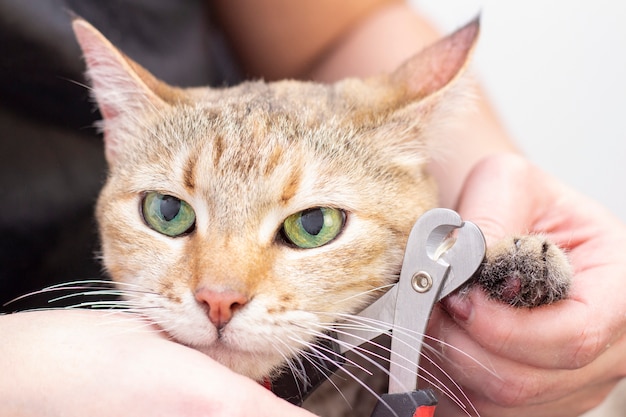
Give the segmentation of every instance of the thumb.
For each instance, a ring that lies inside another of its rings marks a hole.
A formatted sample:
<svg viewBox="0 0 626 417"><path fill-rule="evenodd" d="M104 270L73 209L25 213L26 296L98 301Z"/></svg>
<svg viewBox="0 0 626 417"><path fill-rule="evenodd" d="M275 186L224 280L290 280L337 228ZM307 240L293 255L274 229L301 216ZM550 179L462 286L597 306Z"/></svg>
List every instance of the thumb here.
<svg viewBox="0 0 626 417"><path fill-rule="evenodd" d="M477 163L467 177L459 199L457 210L463 219L475 223L483 232L488 248L507 236L516 234L527 233L531 229L533 208L537 201L533 198L532 179L534 168L527 160L517 154L507 153L490 156ZM443 304L448 312L464 327L470 326L475 316L475 309L485 307L482 302L475 306L475 300L480 299L485 301L485 297L474 297L457 293L453 293L444 300Z"/></svg>
<svg viewBox="0 0 626 417"><path fill-rule="evenodd" d="M476 223L481 229L484 235L488 246L509 235L528 232L532 221L532 213L536 203L531 189L532 183L529 179L533 174L533 166L524 158L515 154L498 154L481 160L468 175L459 199L457 210L463 219Z"/></svg>

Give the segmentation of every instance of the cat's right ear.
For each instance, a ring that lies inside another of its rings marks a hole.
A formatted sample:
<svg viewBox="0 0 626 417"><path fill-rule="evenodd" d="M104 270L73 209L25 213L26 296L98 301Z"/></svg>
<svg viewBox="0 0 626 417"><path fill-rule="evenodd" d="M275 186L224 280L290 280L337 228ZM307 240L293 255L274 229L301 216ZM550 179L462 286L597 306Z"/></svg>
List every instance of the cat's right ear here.
<svg viewBox="0 0 626 417"><path fill-rule="evenodd" d="M136 123L137 118L146 112L158 112L170 103L176 101L178 96L177 89L173 88L158 80L146 70L126 56L116 48L96 29L86 21L80 18L75 18L72 23L74 32L84 55L88 70L87 75L92 87L92 92L104 119L102 125L105 141L105 154L109 164L114 164L123 145L120 132L132 123Z"/></svg>

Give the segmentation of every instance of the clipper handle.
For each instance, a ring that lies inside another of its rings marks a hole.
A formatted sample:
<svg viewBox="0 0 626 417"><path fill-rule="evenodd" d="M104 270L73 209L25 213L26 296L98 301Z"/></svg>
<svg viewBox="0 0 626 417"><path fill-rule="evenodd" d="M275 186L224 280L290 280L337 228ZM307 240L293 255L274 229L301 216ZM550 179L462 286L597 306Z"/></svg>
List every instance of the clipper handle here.
<svg viewBox="0 0 626 417"><path fill-rule="evenodd" d="M390 394L383 394L375 407L371 417L392 417L396 416L403 417L434 417L435 408L438 402L433 391L428 389L409 392Z"/></svg>

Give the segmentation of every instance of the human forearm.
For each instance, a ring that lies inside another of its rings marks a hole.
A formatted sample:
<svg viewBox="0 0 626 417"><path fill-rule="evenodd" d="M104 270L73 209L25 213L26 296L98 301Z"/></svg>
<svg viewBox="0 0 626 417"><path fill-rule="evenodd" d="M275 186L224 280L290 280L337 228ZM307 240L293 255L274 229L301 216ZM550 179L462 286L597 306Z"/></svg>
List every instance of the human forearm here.
<svg viewBox="0 0 626 417"><path fill-rule="evenodd" d="M357 25L317 62L310 72L311 78L322 81L334 81L345 77L356 76L364 77L390 71L422 48L438 39L440 35L427 19L410 9L409 5L402 3L397 3L383 7ZM509 151L517 152L517 148L499 121L484 92L477 86L475 90L475 100L468 100L468 109L459 113L460 120L456 120L451 127L440 156L435 158L431 166L431 172L436 178L440 188L440 202L442 206L454 207L463 183L469 171L479 160L488 155L500 152ZM434 144L433 148L439 148L438 144Z"/></svg>
<svg viewBox="0 0 626 417"><path fill-rule="evenodd" d="M442 35L423 17L401 0L347 0L343 2L311 0L293 2L282 0L260 0L254 3L237 1L218 1L211 3L224 31L248 75L267 79L286 78L304 78L324 82L331 82L348 77L365 77L392 71L408 58L438 39ZM499 122L483 92L478 88L473 92L477 100L468 103L469 110L463 113L448 133L444 144L433 144L433 148L443 150L442 155L433 159L431 171L440 186L440 205L454 207L464 180L476 162L488 155L504 151L517 151L515 146Z"/></svg>
<svg viewBox="0 0 626 417"><path fill-rule="evenodd" d="M253 381L231 371L200 352L168 340L165 334L130 314L77 310L58 310L22 313L0 316L0 367L2 374L0 381L0 416L43 416L62 415L67 417L127 415L138 416L172 415L190 417L211 415L228 416L245 416L252 411L259 416L313 416L307 412L275 397L272 393Z"/></svg>
<svg viewBox="0 0 626 417"><path fill-rule="evenodd" d="M339 2L332 0L260 0L251 2L243 0L214 0L209 3L216 22L227 37L228 41L248 77L261 77L267 80L304 77L318 59L353 27L385 5L400 0L343 0Z"/></svg>

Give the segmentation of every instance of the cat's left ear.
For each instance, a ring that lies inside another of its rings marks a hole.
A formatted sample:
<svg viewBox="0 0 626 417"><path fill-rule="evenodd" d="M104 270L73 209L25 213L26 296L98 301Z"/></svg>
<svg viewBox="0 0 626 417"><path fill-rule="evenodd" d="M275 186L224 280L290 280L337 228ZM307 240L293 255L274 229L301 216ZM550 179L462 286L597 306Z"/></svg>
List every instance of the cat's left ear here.
<svg viewBox="0 0 626 417"><path fill-rule="evenodd" d="M373 136L374 140L389 155L389 159L411 170L416 169L420 176L424 161L434 156L440 149L444 149L441 138L450 133L455 124L455 117L465 110L467 104L466 84L457 82L467 66L479 34L479 17L468 24L424 49L403 63L400 67L390 74L370 79L370 86L374 88L368 91L368 97L358 96L362 101L372 103L372 112L380 126L384 127L378 135Z"/></svg>
<svg viewBox="0 0 626 417"><path fill-rule="evenodd" d="M76 17L72 23L74 32L82 50L88 69L87 74L92 86L92 91L104 119L103 123L106 157L110 165L115 163L124 146L124 130L136 123L137 119L149 112L158 112L170 104L181 100L179 90L160 81L138 64L129 58L116 48L96 29L86 21Z"/></svg>
<svg viewBox="0 0 626 417"><path fill-rule="evenodd" d="M419 101L442 92L460 76L467 65L478 38L480 26L480 21L478 16L466 25L444 38L426 48L416 55L409 59L390 75L388 81L397 93L396 100L396 105L400 107L409 103Z"/></svg>

